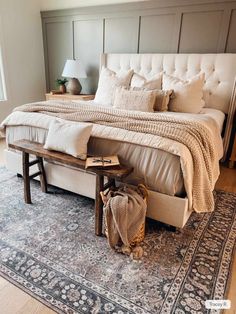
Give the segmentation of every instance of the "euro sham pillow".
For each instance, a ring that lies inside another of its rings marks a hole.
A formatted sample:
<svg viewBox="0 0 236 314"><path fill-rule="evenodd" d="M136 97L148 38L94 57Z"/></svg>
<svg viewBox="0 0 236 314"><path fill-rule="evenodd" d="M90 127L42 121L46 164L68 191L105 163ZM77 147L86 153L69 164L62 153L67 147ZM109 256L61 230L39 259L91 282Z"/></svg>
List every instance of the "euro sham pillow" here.
<svg viewBox="0 0 236 314"><path fill-rule="evenodd" d="M87 157L87 145L91 134L92 128L92 124L79 122L79 123L72 122L68 122L60 121L55 119L50 125L46 141L44 148L49 150L53 150L65 153L73 156L80 159L85 160Z"/></svg>
<svg viewBox="0 0 236 314"><path fill-rule="evenodd" d="M103 67L100 74L99 80L98 87L95 97L94 102L102 106L112 106L114 99L114 94L117 87L127 87L130 85L130 81L133 74L133 70L125 71L115 72L107 68Z"/></svg>
<svg viewBox="0 0 236 314"><path fill-rule="evenodd" d="M151 112L155 111L153 109L156 98L155 92L151 91L141 90L137 90L127 89L123 87L121 87L116 89L115 94L113 107L119 109L131 110L147 112Z"/></svg>
<svg viewBox="0 0 236 314"><path fill-rule="evenodd" d="M151 91L155 93L156 97L156 98L153 109L155 110L153 111L157 111L161 112L166 111L168 110L168 106L172 92L172 90L161 90L157 89L151 90L144 88L143 88L134 87L130 89L136 90L140 90Z"/></svg>
<svg viewBox="0 0 236 314"><path fill-rule="evenodd" d="M205 77L204 73L195 76L189 80L185 81L175 77L163 73L163 77L162 88L164 90L172 90L174 91L173 95L170 100L169 107L169 111L179 112L194 113L199 113L203 107L204 107L205 103L203 99L203 89Z"/></svg>
<svg viewBox="0 0 236 314"><path fill-rule="evenodd" d="M163 73L162 72L155 75L150 78L147 78L136 73L134 73L131 79L130 86L131 87L133 87L144 88L148 90L152 90L156 89L161 90L162 82L162 77Z"/></svg>

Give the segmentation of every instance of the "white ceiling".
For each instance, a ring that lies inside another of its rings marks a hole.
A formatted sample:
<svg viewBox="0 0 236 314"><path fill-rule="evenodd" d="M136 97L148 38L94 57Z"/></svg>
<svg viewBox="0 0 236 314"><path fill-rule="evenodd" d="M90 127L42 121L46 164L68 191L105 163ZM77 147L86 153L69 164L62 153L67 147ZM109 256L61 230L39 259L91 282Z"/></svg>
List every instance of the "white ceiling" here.
<svg viewBox="0 0 236 314"><path fill-rule="evenodd" d="M116 4L132 2L149 1L151 0L65 0L40 0L41 2L41 10L43 11L50 10L63 9L80 7L91 6L101 5L112 4Z"/></svg>

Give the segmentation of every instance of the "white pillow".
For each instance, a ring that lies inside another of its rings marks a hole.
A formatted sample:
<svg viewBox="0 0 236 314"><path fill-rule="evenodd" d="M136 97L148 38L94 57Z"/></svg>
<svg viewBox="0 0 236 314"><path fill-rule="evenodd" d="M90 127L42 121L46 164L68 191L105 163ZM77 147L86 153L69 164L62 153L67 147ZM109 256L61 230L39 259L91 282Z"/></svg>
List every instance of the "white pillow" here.
<svg viewBox="0 0 236 314"><path fill-rule="evenodd" d="M60 121L55 119L50 125L48 134L44 148L49 150L53 150L65 153L73 156L80 159L85 160L87 156L87 144L89 140L91 134L92 128L92 124L79 122L68 122Z"/></svg>
<svg viewBox="0 0 236 314"><path fill-rule="evenodd" d="M133 110L138 111L149 112L153 112L153 109L156 98L156 95L154 91L138 90L132 90L121 87L116 89L115 93L114 102L114 107L120 109Z"/></svg>
<svg viewBox="0 0 236 314"><path fill-rule="evenodd" d="M114 98L114 95L116 88L121 86L128 87L133 73L133 70L125 71L121 71L117 73L107 68L103 67L100 74L99 80L98 87L95 97L94 102L100 104L98 105L107 106L112 106Z"/></svg>
<svg viewBox="0 0 236 314"><path fill-rule="evenodd" d="M131 87L135 87L144 88L150 90L159 89L160 91L162 84L162 77L163 73L162 72L157 74L150 79L148 79L136 73L133 74L130 85Z"/></svg>
<svg viewBox="0 0 236 314"><path fill-rule="evenodd" d="M197 75L187 81L184 81L178 78L165 74L163 74L163 81L162 90L173 90L174 94L170 101L169 106L169 111L181 112L192 113L199 113L203 107L204 107L205 103L203 99L203 89L205 77L204 73Z"/></svg>

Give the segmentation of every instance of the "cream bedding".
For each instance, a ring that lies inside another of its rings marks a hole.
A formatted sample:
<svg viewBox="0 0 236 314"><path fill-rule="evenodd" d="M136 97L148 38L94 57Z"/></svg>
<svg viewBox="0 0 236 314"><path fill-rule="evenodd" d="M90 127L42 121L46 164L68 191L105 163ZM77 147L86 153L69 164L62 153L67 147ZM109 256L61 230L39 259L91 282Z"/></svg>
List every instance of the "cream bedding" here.
<svg viewBox="0 0 236 314"><path fill-rule="evenodd" d="M214 120L210 118L206 119L205 115L199 115L197 122L194 118L188 119L184 113L180 118L176 118L155 114L137 112L133 112L97 107L82 103L55 102L51 101L26 105L21 107L4 121L3 126L12 125L28 125L47 128L50 122L50 115L77 121L94 121L93 136L97 137L120 140L163 150L180 157L181 168L183 173L184 183L189 202L190 207L197 211L211 211L214 207L213 197L211 192L219 173L219 168L218 161L222 153L222 143L218 126ZM26 113L20 111L30 111L34 113ZM33 112L42 112L43 114L35 113Z"/></svg>
<svg viewBox="0 0 236 314"><path fill-rule="evenodd" d="M127 183L136 185L140 183L145 183L149 189L173 196L177 196L184 195L184 187L182 171L181 170L179 156L171 154L162 150L146 147L136 144L128 143L120 141L110 140L103 138L99 138L91 137L88 146L88 153L95 155L108 155L119 154L120 160L124 163L133 167L134 169L133 173L126 180ZM44 144L48 133L47 129L32 127L34 126L9 126L6 130L6 137L7 143L12 143L17 140L26 139Z"/></svg>
<svg viewBox="0 0 236 314"><path fill-rule="evenodd" d="M124 141L110 140L103 138L99 138L91 137L88 147L89 154L102 155L119 154L121 161L133 167L134 167L134 172L127 178L127 182L136 185L140 183L145 183L149 189L173 196L181 196L185 194L184 183L180 163L179 156L167 152L163 150L146 147L136 144L122 142ZM24 139L38 142L44 144L47 136L47 129L43 128L39 128L32 126L27 126L22 125L18 126L8 126L6 132L6 139L8 143L12 143L17 140ZM210 118L214 119L221 133L225 116L221 111L213 109L204 108L202 111L203 116L201 117L206 119ZM170 112L165 112L164 115L175 116L183 115L182 114ZM193 117L198 120L199 115L187 114L189 118Z"/></svg>
<svg viewBox="0 0 236 314"><path fill-rule="evenodd" d="M222 133L225 118L225 114L221 111L216 109L210 108L203 108L199 114L185 113L184 115L188 120L203 121L205 120L206 125L208 122L209 118L214 120L218 127L220 133ZM167 111L169 112L161 112L158 114L163 114L171 117L172 116L177 118L182 117L183 117L183 113L175 112L171 112ZM210 127L211 127L210 123L209 126Z"/></svg>

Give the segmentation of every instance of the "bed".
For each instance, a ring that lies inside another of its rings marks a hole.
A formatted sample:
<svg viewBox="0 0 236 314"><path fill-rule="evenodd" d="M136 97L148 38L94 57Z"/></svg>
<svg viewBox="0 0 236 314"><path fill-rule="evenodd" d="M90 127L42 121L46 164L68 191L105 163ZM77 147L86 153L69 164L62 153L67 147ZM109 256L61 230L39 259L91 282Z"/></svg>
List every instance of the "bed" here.
<svg viewBox="0 0 236 314"><path fill-rule="evenodd" d="M101 65L115 71L132 69L137 73L144 75L150 73L154 74L162 71L183 79L187 79L203 70L206 76L204 88L206 106L200 114L184 114L168 112L160 113L166 116L173 116L203 123L212 129L212 133L222 133L225 118L227 114L227 122L222 143L218 145L218 159L224 158L228 143L232 121L232 117L235 110L235 89L236 55L231 54L116 54L103 54L101 58ZM103 129L99 131L101 136L92 136L88 146L89 153L99 155L118 154L122 162L135 168L133 174L129 177L127 182L135 185L141 182L146 184L149 189L149 195L147 216L153 219L178 227L183 227L191 214L191 207L186 192L179 155L145 145L145 135L140 143L136 135L136 141L130 142L124 136L114 140L113 136L114 128L110 128L109 136L102 137ZM46 163L45 167L49 183L73 192L93 198L95 194L95 179L93 175L83 172L79 172L74 169L57 164ZM38 125L31 126L26 123L15 125L7 125L6 130L6 136L8 144L22 138L44 143L47 135L48 126L52 118L38 113L37 115ZM21 156L14 151L6 149L7 168L17 173L22 173L21 164ZM27 113L27 120L35 118L35 113ZM87 186L94 187L88 190Z"/></svg>

